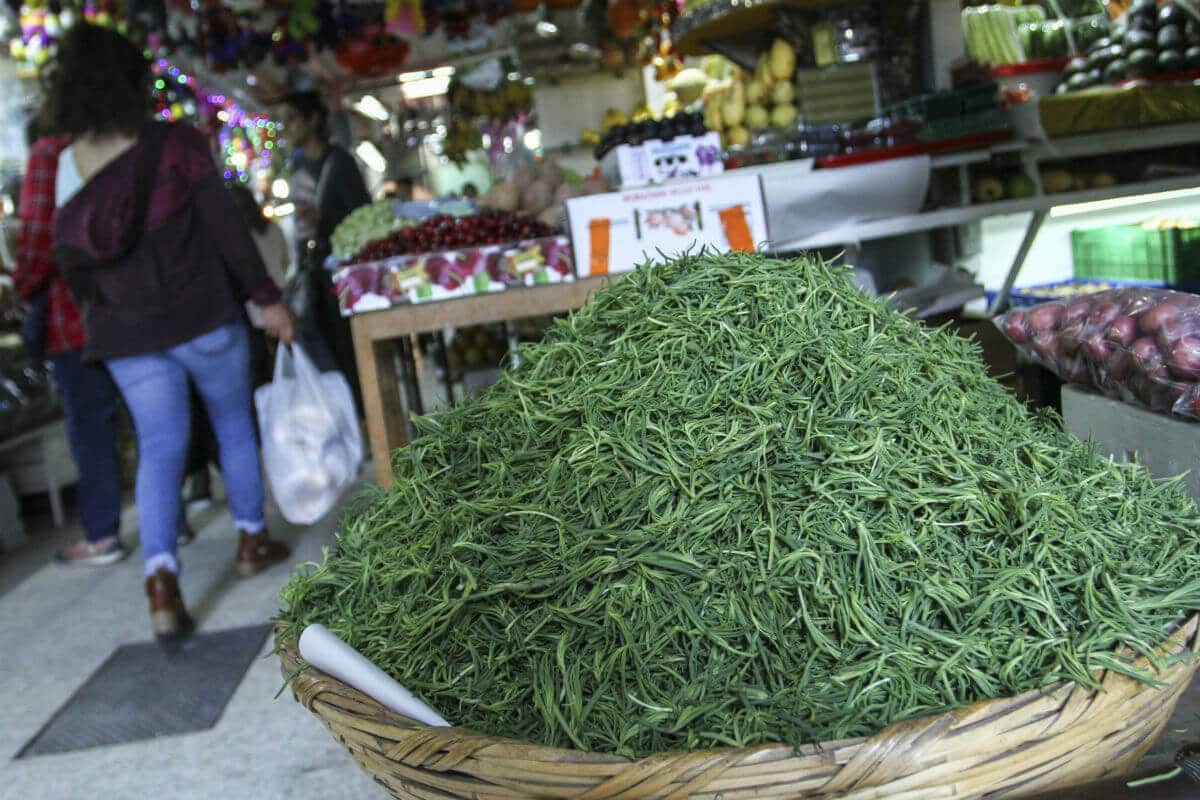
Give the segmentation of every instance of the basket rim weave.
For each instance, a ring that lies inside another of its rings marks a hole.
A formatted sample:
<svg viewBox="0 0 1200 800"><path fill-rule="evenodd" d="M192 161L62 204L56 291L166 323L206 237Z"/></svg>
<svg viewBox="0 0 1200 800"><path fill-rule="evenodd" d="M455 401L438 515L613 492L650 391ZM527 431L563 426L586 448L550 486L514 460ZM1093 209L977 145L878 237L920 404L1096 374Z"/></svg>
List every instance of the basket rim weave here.
<svg viewBox="0 0 1200 800"><path fill-rule="evenodd" d="M1115 751L1079 767L1069 749L1051 760L1058 772L1044 770L1043 780L1025 777L1006 797L1022 797L1129 771L1158 735L1200 664L1199 657L1179 658L1157 673L1161 686L1148 685L1111 670L1096 670L1102 688L1092 689L1067 681L1012 697L986 700L931 716L895 723L871 736L795 746L769 743L748 747L665 752L638 760L530 743L456 727L432 727L388 709L366 695L301 660L290 624L280 620L275 626L275 653L296 700L318 717L367 772L397 797L485 798L558 797L585 800L704 797L828 797L858 800L981 797L995 787L955 771L966 763L996 779L1002 768L987 769L988 763L1004 763L1007 757L984 755L987 746L1008 747L1014 753L1056 736L1083 746L1098 714L1123 716L1121 731L1102 734ZM1163 657L1200 653L1200 616L1199 612L1177 626L1156 649ZM936 791L914 777L934 773L959 788L975 786L975 791ZM758 776L762 783L738 781L742 773ZM1134 665L1155 672L1144 655ZM1019 778L1044 759L1032 759ZM1069 782L1048 780L1069 774ZM411 791L409 782L425 791Z"/></svg>

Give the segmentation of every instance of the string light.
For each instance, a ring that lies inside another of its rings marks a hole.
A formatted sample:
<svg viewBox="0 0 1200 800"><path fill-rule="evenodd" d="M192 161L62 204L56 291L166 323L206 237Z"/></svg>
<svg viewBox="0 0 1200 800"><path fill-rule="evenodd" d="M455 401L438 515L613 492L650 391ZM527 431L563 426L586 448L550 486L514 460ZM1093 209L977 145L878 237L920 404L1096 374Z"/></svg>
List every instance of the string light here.
<svg viewBox="0 0 1200 800"><path fill-rule="evenodd" d="M161 58L154 66L157 77L155 88L168 95L158 99L161 107L158 113L166 120L179 120L200 112L201 119L215 120L218 125L217 136L225 165L224 176L226 180L237 180L243 183L249 182L251 170L256 166L266 170L270 168L278 129L274 122L261 115L247 112L237 103L223 94L206 92L198 83L196 77L185 72ZM164 73L180 85L190 87L198 102L182 104L171 98L169 86L161 77Z"/></svg>

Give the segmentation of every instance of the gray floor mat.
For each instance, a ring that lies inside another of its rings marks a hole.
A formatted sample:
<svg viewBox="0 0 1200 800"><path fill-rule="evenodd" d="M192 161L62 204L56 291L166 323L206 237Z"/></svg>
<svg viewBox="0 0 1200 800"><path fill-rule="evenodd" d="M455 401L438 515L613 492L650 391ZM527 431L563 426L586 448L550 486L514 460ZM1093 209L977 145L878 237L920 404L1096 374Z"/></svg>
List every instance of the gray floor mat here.
<svg viewBox="0 0 1200 800"><path fill-rule="evenodd" d="M87 680L18 754L17 758L86 749L208 729L216 723L270 631L271 625L259 625L195 635L183 642L164 647L154 642L121 645Z"/></svg>

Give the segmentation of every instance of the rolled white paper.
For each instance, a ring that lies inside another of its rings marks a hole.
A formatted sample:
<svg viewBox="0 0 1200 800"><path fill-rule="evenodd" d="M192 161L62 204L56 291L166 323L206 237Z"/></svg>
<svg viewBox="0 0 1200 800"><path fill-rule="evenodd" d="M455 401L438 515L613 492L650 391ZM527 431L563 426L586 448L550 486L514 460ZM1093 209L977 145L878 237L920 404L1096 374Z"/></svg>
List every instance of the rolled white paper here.
<svg viewBox="0 0 1200 800"><path fill-rule="evenodd" d="M448 722L404 687L322 625L313 623L303 631L299 640L299 650L302 658L311 665L349 685L393 711L431 726L451 726Z"/></svg>

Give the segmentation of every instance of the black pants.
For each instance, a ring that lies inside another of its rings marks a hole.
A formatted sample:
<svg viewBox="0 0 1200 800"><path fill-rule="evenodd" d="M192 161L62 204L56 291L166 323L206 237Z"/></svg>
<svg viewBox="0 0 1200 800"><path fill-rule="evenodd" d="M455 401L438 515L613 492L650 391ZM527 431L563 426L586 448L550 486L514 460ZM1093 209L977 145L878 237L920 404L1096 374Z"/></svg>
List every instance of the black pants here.
<svg viewBox="0 0 1200 800"><path fill-rule="evenodd" d="M307 269L306 273L309 307L301 320L299 338L316 365L323 371L336 370L341 372L349 383L358 413L362 415L362 395L349 319L342 316L336 295L333 290L329 274L315 258Z"/></svg>

